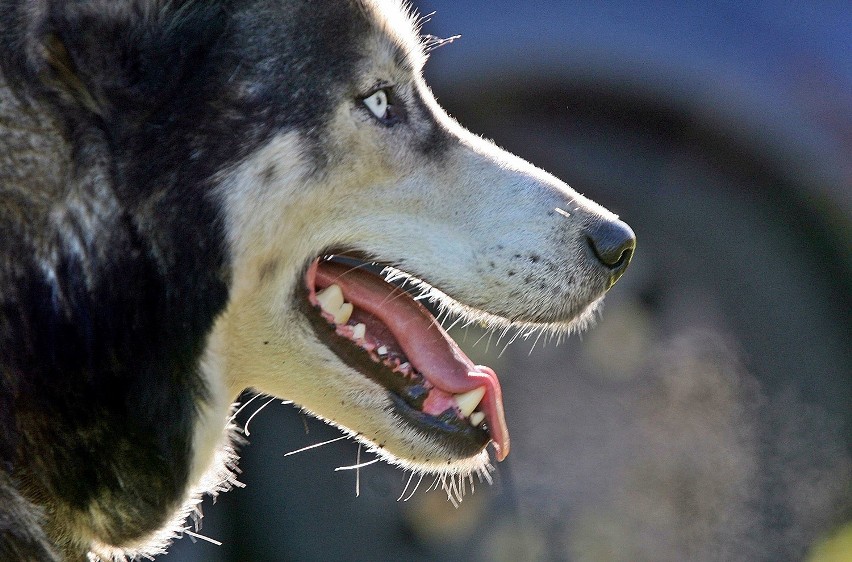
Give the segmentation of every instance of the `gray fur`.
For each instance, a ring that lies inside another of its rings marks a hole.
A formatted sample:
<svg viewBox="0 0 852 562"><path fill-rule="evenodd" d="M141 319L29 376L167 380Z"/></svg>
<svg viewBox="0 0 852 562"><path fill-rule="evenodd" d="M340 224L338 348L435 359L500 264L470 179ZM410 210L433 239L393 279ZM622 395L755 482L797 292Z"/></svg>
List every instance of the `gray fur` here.
<svg viewBox="0 0 852 562"><path fill-rule="evenodd" d="M419 75L424 57L411 20L397 4L363 0L291 1L98 0L91 2L0 0L0 163L0 460L0 557L38 560L130 557L160 553L204 492L216 493L232 486L235 457L227 420L230 404L246 386L290 399L358 439L384 459L413 470L458 476L487 470L486 440L471 449L399 405L401 399L358 372L312 332L302 278L308 263L337 247L356 250L441 286L432 293L446 307L502 328L572 330L584 323L632 256L632 232L616 217L542 171L463 130L440 110ZM400 120L384 122L369 112L362 99L379 88L392 92ZM618 265L603 263L600 249L615 240ZM396 219L408 227L390 237L388 225Z"/></svg>

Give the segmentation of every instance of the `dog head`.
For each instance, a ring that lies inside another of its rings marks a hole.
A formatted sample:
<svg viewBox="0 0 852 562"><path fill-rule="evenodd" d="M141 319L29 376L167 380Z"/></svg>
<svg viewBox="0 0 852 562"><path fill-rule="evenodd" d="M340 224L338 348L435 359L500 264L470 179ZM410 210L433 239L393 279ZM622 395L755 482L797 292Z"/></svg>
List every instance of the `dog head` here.
<svg viewBox="0 0 852 562"><path fill-rule="evenodd" d="M206 338L201 366L209 386L227 388L229 400L248 387L289 400L349 433L388 461L420 471L463 473L485 469L487 443L493 442L498 460L509 454L509 440L498 379L489 368L472 364L420 302L371 271L379 268L409 282L440 309L498 329L563 332L581 328L630 261L636 241L627 225L556 178L463 129L439 107L421 75L427 57L415 18L399 2L378 0L209 2L58 3L49 17L64 23L41 44L49 64L37 75L59 102L78 109L72 127L95 131L114 156L115 193L163 269L184 280L184 294L192 293L191 273L213 269L227 292ZM199 300L211 287L198 285Z"/></svg>
<svg viewBox="0 0 852 562"><path fill-rule="evenodd" d="M522 330L571 330L584 325L609 287L623 272L632 257L635 237L625 224L554 177L463 129L439 107L420 74L426 58L413 18L396 3L346 2L313 20L316 29L302 30L307 47L288 45L291 34L272 23L267 33L283 45L261 52L277 54L270 60L247 60L238 80L248 103L298 72L305 85L286 88L287 101L267 111L314 112L320 115L280 129L242 161L222 173L216 190L226 221L233 276L228 308L216 325L212 346L236 391L248 386L292 400L314 414L343 428L387 460L423 471L465 472L481 469L488 460L482 449L490 439L500 460L510 451L499 384L491 369L473 365L420 304L363 268L364 263L381 264L391 276L409 280L438 307L501 330L513 324Z"/></svg>

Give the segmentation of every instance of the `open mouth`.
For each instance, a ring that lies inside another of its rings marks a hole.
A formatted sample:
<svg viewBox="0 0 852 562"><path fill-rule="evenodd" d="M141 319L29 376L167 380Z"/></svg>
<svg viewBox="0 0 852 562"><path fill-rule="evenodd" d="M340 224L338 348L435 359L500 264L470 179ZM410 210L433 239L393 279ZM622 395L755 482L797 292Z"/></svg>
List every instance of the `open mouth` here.
<svg viewBox="0 0 852 562"><path fill-rule="evenodd" d="M503 410L501 388L495 373L488 367L474 364L448 335L428 309L406 292L359 264L325 256L312 261L304 276L304 311L319 339L347 365L381 386L387 391L395 412L403 421L423 433L446 443L461 456L474 456L492 441L498 461L503 460L509 452L509 438Z"/></svg>

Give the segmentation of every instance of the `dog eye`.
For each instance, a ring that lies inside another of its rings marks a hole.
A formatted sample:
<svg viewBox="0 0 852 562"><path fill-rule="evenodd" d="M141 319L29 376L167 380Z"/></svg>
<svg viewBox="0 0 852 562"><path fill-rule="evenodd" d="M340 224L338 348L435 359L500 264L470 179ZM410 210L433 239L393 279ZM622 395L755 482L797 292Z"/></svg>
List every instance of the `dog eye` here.
<svg viewBox="0 0 852 562"><path fill-rule="evenodd" d="M380 89L375 92L371 95L363 99L363 103L368 107L375 117L381 120L385 119L386 117L388 105L388 96L386 90Z"/></svg>
<svg viewBox="0 0 852 562"><path fill-rule="evenodd" d="M396 107L390 94L387 89L379 89L369 96L362 99L363 103L378 120L383 124L387 126L395 125L400 119L400 113Z"/></svg>

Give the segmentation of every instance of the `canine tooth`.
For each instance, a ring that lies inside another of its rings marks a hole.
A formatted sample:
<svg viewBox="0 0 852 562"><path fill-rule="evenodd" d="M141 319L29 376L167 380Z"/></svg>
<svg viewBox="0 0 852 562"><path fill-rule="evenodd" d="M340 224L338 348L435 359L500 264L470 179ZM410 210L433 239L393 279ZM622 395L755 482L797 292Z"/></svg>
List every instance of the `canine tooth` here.
<svg viewBox="0 0 852 562"><path fill-rule="evenodd" d="M354 339L364 339L366 331L366 327L364 323L359 323L354 326L352 335Z"/></svg>
<svg viewBox="0 0 852 562"><path fill-rule="evenodd" d="M483 386L461 394L457 394L454 396L456 403L464 417L470 416L481 401L485 393L485 387Z"/></svg>
<svg viewBox="0 0 852 562"><path fill-rule="evenodd" d="M350 318L354 308L352 304L344 302L337 311L332 313L334 317L335 324L345 324Z"/></svg>
<svg viewBox="0 0 852 562"><path fill-rule="evenodd" d="M485 414L479 411L475 411L470 415L469 420L472 426L477 427L482 424L485 419Z"/></svg>
<svg viewBox="0 0 852 562"><path fill-rule="evenodd" d="M387 347L383 345L379 347L378 347L376 351L378 355L382 356L387 355L388 351Z"/></svg>
<svg viewBox="0 0 852 562"><path fill-rule="evenodd" d="M344 303L344 299L342 291L339 285L333 284L316 293L316 298L319 304L324 311L330 314L335 315L340 308Z"/></svg>

